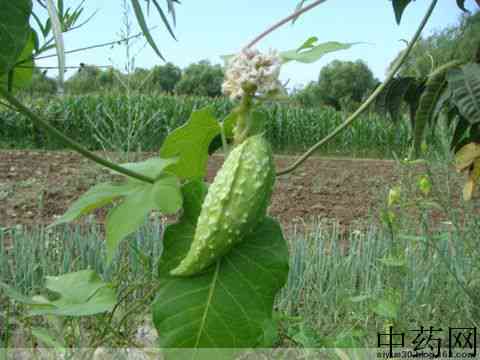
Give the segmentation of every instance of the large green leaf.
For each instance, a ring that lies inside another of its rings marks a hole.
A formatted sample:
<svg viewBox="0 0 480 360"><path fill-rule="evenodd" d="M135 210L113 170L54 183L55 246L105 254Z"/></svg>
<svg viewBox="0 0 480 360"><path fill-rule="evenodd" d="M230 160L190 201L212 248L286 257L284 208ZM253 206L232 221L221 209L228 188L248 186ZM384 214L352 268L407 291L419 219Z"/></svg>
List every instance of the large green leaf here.
<svg viewBox="0 0 480 360"><path fill-rule="evenodd" d="M235 109L229 113L223 120L221 125L223 128L224 135L228 145L233 142L234 134L234 129L237 123L239 116L239 112ZM222 141L221 134L215 136L211 143L210 143L208 152L210 155L219 149L223 147L223 143Z"/></svg>
<svg viewBox="0 0 480 360"><path fill-rule="evenodd" d="M87 214L96 209L104 206L110 203L117 198L127 195L138 190L139 185L134 183L128 183L120 185L112 183L102 183L93 187L72 204L64 215L49 226L55 226L64 223L72 221L79 217Z"/></svg>
<svg viewBox="0 0 480 360"><path fill-rule="evenodd" d="M34 63L32 58L32 54L34 49L34 31L32 30L29 38L24 48L17 61L17 63L9 73L2 76L0 76L0 86L7 88L10 80L13 88L22 88L28 86L31 82L33 71Z"/></svg>
<svg viewBox="0 0 480 360"><path fill-rule="evenodd" d="M29 305L36 304L41 304L40 302L36 301L31 298L24 295L19 292L14 288L7 284L0 281L0 289L3 290L4 294L8 297L12 299L21 303Z"/></svg>
<svg viewBox="0 0 480 360"><path fill-rule="evenodd" d="M154 157L141 162L125 163L119 165L127 169L155 179L159 176L170 166L178 161L178 158L173 158L165 159L158 157ZM112 170L113 173L117 173L116 171ZM124 175L119 173L117 174Z"/></svg>
<svg viewBox="0 0 480 360"><path fill-rule="evenodd" d="M334 42L334 41L322 43L315 45L316 38L311 37L304 43L299 48L287 51L282 52L279 54L284 64L290 61L295 61L303 63L312 63L317 61L325 55L329 53L348 49L352 46L360 43L346 43Z"/></svg>
<svg viewBox="0 0 480 360"><path fill-rule="evenodd" d="M452 69L448 72L447 77L448 84L452 97L453 102L455 103L463 117L472 123L480 122L480 64L471 63L465 65L460 68Z"/></svg>
<svg viewBox="0 0 480 360"><path fill-rule="evenodd" d="M173 277L169 275L170 270L177 266L188 250L193 239L196 220L192 215L197 216L202 197L197 195L203 192L198 186L194 186L189 190L184 192L185 200L191 210L184 213L179 223L167 227L164 238L164 253L159 263L159 276L162 285L153 304L153 312L154 322L159 334L160 347L169 348L233 348L254 347L264 339L265 324L272 319L273 300L276 293L285 283L288 271L288 250L279 225L275 220L268 218L260 225L254 233L248 235L243 242L203 274L187 278ZM197 193L196 198L190 193Z"/></svg>
<svg viewBox="0 0 480 360"><path fill-rule="evenodd" d="M190 119L186 124L170 133L164 142L160 150L160 157L167 158L177 156L179 157L178 163L168 168L173 172L178 176L185 179L203 178L206 174L206 168L208 157L208 152L209 146L214 137L220 134L220 125L213 115L211 108L208 107L192 112Z"/></svg>
<svg viewBox="0 0 480 360"><path fill-rule="evenodd" d="M375 107L378 112L385 114L388 112L392 121L396 122L399 118L400 114L401 104L405 100L405 96L410 89L415 86L417 82L415 78L411 77L396 77L391 80L377 98L375 102Z"/></svg>
<svg viewBox="0 0 480 360"><path fill-rule="evenodd" d="M158 210L165 214L172 214L178 211L182 206L182 195L180 189L180 185L177 177L173 175L165 173L153 184L139 184L137 188L126 196L122 203L111 210L108 215L106 225L106 234L107 262L111 261L120 241L124 238L138 229L145 221L146 216L153 210Z"/></svg>
<svg viewBox="0 0 480 360"><path fill-rule="evenodd" d="M6 294L15 300L25 304L29 307L29 314L33 316L38 315L82 316L92 315L107 312L112 310L116 303L116 294L111 284L103 282L97 274L92 270L83 270L78 272L68 273L60 276L46 277L45 287L56 295L50 299L44 296L36 296L29 298L19 294L13 289L4 284L0 283L0 287L6 290Z"/></svg>
<svg viewBox="0 0 480 360"><path fill-rule="evenodd" d="M166 173L161 175L153 185L151 185L151 190L152 196L154 203L154 208L160 211L164 214L173 214L180 210L182 206L183 199L180 190L180 186L178 178L174 175Z"/></svg>
<svg viewBox="0 0 480 360"><path fill-rule="evenodd" d="M25 48L29 38L30 34L29 18L32 10L32 0L0 0L0 59L0 76L9 72L17 61L20 55Z"/></svg>
<svg viewBox="0 0 480 360"><path fill-rule="evenodd" d="M406 8L410 3L413 0L392 0L392 3L394 11L397 24L400 24L403 13Z"/></svg>
<svg viewBox="0 0 480 360"><path fill-rule="evenodd" d="M182 186L182 193L184 200L183 207L182 222L190 222L194 225L196 225L196 221L200 214L203 201L207 193L208 189L207 184L202 181L196 180L187 183Z"/></svg>
<svg viewBox="0 0 480 360"><path fill-rule="evenodd" d="M228 144L232 144L234 137L234 130L236 125L238 121L239 113L235 111L231 111L222 122L223 130L227 143ZM253 124L250 129L249 136L254 134L259 133L265 130L266 118L266 114L258 109L254 109L249 115L252 119L251 124ZM217 135L211 142L209 146L208 153L212 154L219 149L223 147L221 135Z"/></svg>
<svg viewBox="0 0 480 360"><path fill-rule="evenodd" d="M417 79L417 81L410 86L407 90L404 95L404 101L408 104L409 110L409 115L411 127L413 130L415 127L415 122L416 114L418 109L420 98L424 91L426 86L427 79Z"/></svg>
<svg viewBox="0 0 480 360"><path fill-rule="evenodd" d="M470 122L458 113L458 109L456 107L450 111L447 115L447 117L453 117L456 121L455 128L450 144L450 148L455 151L459 149L462 141L467 133L471 125ZM466 142L470 142L467 139Z"/></svg>
<svg viewBox="0 0 480 360"><path fill-rule="evenodd" d="M428 78L425 89L421 96L417 112L415 117L414 132L414 148L415 156L418 157L421 151L421 145L423 138L425 129L428 123L430 123L438 101L444 91L446 85L446 72L453 67L458 66L458 62L454 61L446 64L440 67L431 74Z"/></svg>
<svg viewBox="0 0 480 360"><path fill-rule="evenodd" d="M392 84L389 88L388 93L388 100L386 105L391 119L395 122L399 121L400 114L401 104L407 91L416 84L416 80L411 77L405 77L403 78L399 78L392 82Z"/></svg>

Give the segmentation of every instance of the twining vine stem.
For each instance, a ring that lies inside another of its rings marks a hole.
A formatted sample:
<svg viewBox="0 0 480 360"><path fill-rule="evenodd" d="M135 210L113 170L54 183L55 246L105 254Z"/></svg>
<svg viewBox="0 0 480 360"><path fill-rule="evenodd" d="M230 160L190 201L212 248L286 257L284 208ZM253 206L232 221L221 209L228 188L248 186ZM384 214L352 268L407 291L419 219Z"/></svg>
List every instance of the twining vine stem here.
<svg viewBox="0 0 480 360"><path fill-rule="evenodd" d="M260 34L249 43L244 49L247 49L252 47L261 40L269 34L290 21L295 19L304 13L308 11L328 0L316 0L315 2L296 11L287 17L279 21Z"/></svg>
<svg viewBox="0 0 480 360"><path fill-rule="evenodd" d="M402 55L389 73L384 81L354 113L349 117L331 133L314 145L291 165L284 169L278 171L276 175L278 176L287 174L293 171L297 168L320 147L332 139L338 134L351 125L353 121L357 119L359 115L365 111L376 98L384 89L395 75L406 60L428 21L438 1L439 0L432 0L432 1L418 28L404 53Z"/></svg>
<svg viewBox="0 0 480 360"><path fill-rule="evenodd" d="M154 184L155 180L154 179L139 173L132 171L98 156L92 152L89 151L76 142L65 135L54 127L38 117L7 91L0 87L0 94L6 99L19 111L31 119L37 126L45 128L50 133L63 141L66 145L79 153L85 157L99 164L125 175L139 180L145 182Z"/></svg>

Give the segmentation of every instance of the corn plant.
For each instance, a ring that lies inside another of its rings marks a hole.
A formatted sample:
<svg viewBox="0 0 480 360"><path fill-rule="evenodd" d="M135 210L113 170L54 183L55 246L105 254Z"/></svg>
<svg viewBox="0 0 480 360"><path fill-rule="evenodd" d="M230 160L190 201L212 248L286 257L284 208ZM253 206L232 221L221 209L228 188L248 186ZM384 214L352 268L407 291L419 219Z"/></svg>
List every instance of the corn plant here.
<svg viewBox="0 0 480 360"><path fill-rule="evenodd" d="M126 151L127 149L149 151L157 149L171 132L185 124L193 111L209 105L217 118L224 119L234 106L233 102L225 98L212 99L199 97L172 96L164 94L155 95L106 93L102 94L75 96L47 99L25 99L31 108L45 116L52 125L91 150ZM261 105L257 110L265 116L265 135L276 152L285 153L295 153L306 150L315 144L318 139L326 136L343 122L343 115L330 108L318 109L307 109L282 103ZM410 126L405 121L392 124L382 116L369 114L363 116L355 123L323 148L321 154L332 155L347 155L357 157L381 157L392 158L394 153L401 157L407 156L410 145ZM6 109L0 112L5 124L0 131L0 141L16 148L33 146L49 149L64 149L64 144L31 126L28 118L11 110ZM427 141L432 152L437 151L438 147L437 137L429 136Z"/></svg>

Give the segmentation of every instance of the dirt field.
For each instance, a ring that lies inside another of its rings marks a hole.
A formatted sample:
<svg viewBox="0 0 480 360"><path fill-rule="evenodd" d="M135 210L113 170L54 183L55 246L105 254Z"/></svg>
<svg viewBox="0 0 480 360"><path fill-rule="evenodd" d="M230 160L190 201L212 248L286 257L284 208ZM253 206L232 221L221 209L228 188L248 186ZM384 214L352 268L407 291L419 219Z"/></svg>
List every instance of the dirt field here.
<svg viewBox="0 0 480 360"><path fill-rule="evenodd" d="M292 174L278 177L270 213L279 219L286 226L312 216L338 220L343 227L368 218L369 214L377 212L381 197L396 180L393 161L379 160L312 158ZM111 178L109 172L101 169L89 161L72 152L18 151L10 151L2 150L0 154L0 227L9 227L19 224L28 225L52 222L55 215L63 214L71 202L93 185ZM208 180L210 182L223 160L221 156L211 158L208 171ZM293 161L294 157L282 156L276 158L277 168L282 168ZM99 221L103 221L105 211L97 212ZM144 154L144 159L154 154Z"/></svg>

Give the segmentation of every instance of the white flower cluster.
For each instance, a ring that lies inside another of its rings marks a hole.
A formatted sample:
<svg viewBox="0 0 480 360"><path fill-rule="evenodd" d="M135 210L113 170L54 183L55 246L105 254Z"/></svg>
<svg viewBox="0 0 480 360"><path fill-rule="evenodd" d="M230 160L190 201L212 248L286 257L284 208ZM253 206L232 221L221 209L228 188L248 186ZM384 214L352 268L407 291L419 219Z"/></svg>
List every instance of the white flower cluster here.
<svg viewBox="0 0 480 360"><path fill-rule="evenodd" d="M222 86L223 93L233 99L237 99L242 97L247 93L256 92L254 93L266 94L282 90L282 86L278 78L280 73L281 61L276 51L271 51L267 54L261 54L258 50L250 49L246 49L235 56L229 61L227 70L225 76L225 80Z"/></svg>

